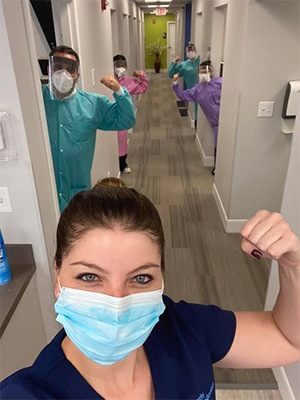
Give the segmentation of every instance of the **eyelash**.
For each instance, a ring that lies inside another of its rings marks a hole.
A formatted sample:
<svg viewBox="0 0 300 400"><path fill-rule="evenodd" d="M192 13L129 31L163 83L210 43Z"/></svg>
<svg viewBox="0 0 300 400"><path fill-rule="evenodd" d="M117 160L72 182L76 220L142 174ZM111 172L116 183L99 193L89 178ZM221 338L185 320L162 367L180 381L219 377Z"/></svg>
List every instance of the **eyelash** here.
<svg viewBox="0 0 300 400"><path fill-rule="evenodd" d="M96 275L91 273L83 273L78 275L77 274L76 279L89 283L92 282L92 283L96 281L95 277L96 278L100 278ZM88 280L82 278L86 277L88 277L86 276L93 277L93 280Z"/></svg>
<svg viewBox="0 0 300 400"><path fill-rule="evenodd" d="M142 274L135 276L132 280L133 282L138 284L139 285L146 285L150 283L153 279L154 278L150 275L146 275ZM99 281L100 279L97 275L90 273L84 273L77 275L76 278L77 279L87 283L94 283L97 279L97 277ZM145 281L147 282L138 282L138 280L137 279L141 277L148 279ZM93 277L93 280L83 279L87 277Z"/></svg>
<svg viewBox="0 0 300 400"><path fill-rule="evenodd" d="M150 283L153 279L154 278L150 275L146 275L142 274L143 275L139 275L133 278L133 280L137 280L135 282L140 285L145 285ZM138 282L137 279L138 278L141 277L147 278L149 279L145 282Z"/></svg>

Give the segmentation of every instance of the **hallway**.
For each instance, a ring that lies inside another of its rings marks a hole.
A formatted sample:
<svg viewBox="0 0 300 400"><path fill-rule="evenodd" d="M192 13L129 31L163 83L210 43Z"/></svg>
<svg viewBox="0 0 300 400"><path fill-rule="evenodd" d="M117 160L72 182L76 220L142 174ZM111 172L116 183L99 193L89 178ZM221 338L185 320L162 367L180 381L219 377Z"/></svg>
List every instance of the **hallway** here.
<svg viewBox="0 0 300 400"><path fill-rule="evenodd" d="M129 138L128 163L133 172L128 175L123 174L122 178L129 187L134 187L152 200L160 213L165 230L166 248L165 294L176 300L183 299L190 302L215 304L223 308L237 310L263 310L270 263L266 261L257 261L244 254L240 248L240 234L225 234L212 193L213 178L210 168L203 167L195 140L195 131L190 126L189 118L180 116L176 103L177 99L171 88L171 80L162 72L158 74L149 74L150 86L148 93L141 96L137 113L137 123ZM277 386L271 370L226 370L216 369L217 388L256 388L275 389Z"/></svg>

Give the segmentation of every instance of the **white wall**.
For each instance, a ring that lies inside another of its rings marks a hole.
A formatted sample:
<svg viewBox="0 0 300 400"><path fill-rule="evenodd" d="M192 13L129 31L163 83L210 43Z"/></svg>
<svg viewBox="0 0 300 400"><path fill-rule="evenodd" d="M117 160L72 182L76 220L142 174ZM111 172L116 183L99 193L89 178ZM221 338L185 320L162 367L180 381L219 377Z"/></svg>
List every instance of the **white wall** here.
<svg viewBox="0 0 300 400"><path fill-rule="evenodd" d="M209 1L197 0L192 3L192 32L191 41L196 44L197 51L200 57L200 63L206 60L207 48L212 46L213 13L213 2ZM214 136L210 124L199 106L198 108L196 138L196 142L200 149L201 161L204 166L214 166Z"/></svg>
<svg viewBox="0 0 300 400"><path fill-rule="evenodd" d="M201 62L206 59L206 55L207 47L211 47L212 35L213 13L213 2L204 0L194 0L192 4L192 40L196 45L198 53L200 57Z"/></svg>
<svg viewBox="0 0 300 400"><path fill-rule="evenodd" d="M247 35L244 44L245 49L240 89L240 105L235 146L235 156L230 197L230 203L227 216L231 219L242 218L248 218L260 208L267 208L271 210L280 210L284 185L290 153L291 143L291 135L285 135L281 133L281 115L287 81L300 78L300 55L299 51L300 31L300 1L257 1L251 0L249 4ZM270 118L256 118L259 101L275 101L274 117ZM282 64L287 64L283 69Z"/></svg>
<svg viewBox="0 0 300 400"><path fill-rule="evenodd" d="M37 269L36 273L44 322L48 340L57 331L57 326L54 322L53 304L54 300L51 274L57 216L57 207L53 176L49 170L51 156L45 148L44 138L45 130L42 101L39 89L39 73L37 63L33 65L28 49L27 33L24 16L23 0L13 2L5 1L0 1L0 53L5 56L0 58L1 79L0 84L0 109L7 112L11 115L18 154L18 159L7 163L1 163L0 186L8 187L10 195L13 213L0 213L0 224L7 243L32 243ZM35 184L44 181L45 186L42 192L37 192ZM30 155L29 143L35 143L35 147ZM49 241L46 249L45 240ZM42 222L41 215L45 217Z"/></svg>

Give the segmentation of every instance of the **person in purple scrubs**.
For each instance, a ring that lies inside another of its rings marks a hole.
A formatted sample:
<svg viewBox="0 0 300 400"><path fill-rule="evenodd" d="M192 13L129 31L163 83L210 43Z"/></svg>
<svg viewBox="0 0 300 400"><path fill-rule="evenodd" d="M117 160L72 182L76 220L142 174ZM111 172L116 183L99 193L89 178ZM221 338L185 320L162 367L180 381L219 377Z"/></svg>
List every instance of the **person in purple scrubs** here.
<svg viewBox="0 0 300 400"><path fill-rule="evenodd" d="M201 63L199 67L199 83L190 89L182 90L178 83L179 74L175 74L173 77L173 89L179 99L187 101L193 101L198 103L209 122L213 130L215 147L214 162L214 166L212 172L213 176L215 173L215 165L217 146L218 133L219 115L221 96L222 82L222 78L218 77L213 77L211 62L208 60Z"/></svg>

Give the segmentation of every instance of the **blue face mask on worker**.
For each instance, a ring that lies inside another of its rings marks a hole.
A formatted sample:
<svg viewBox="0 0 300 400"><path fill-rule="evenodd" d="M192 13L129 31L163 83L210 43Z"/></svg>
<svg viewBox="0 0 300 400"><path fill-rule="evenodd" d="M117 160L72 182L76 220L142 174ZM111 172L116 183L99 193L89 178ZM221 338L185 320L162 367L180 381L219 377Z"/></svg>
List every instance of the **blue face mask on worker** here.
<svg viewBox="0 0 300 400"><path fill-rule="evenodd" d="M129 295L121 298L111 296L99 293L69 288L62 288L58 299L55 304L55 310L58 315L56 320L63 325L67 335L83 354L93 361L102 365L110 365L122 360L128 356L131 352L144 344L165 308L162 298L163 289Z"/></svg>

